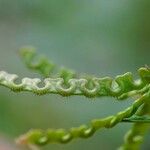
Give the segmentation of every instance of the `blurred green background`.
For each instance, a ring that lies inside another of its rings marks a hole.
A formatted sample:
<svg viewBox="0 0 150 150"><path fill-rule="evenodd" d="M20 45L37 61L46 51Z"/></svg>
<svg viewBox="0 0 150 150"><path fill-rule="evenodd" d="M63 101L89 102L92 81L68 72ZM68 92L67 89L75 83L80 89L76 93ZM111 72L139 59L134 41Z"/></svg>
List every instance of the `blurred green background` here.
<svg viewBox="0 0 150 150"><path fill-rule="evenodd" d="M26 69L18 56L18 49L23 46L31 45L37 48L39 53L45 54L46 56L58 65L67 67L82 73L86 73L102 77L108 75L113 77L128 71L132 71L137 78L136 72L139 67L150 64L149 58L150 54L150 0L137 0L133 1L129 0L124 1L120 0L60 0L0 0L0 70L4 70L11 73L16 73L21 77L39 77L39 75ZM40 128L44 129L51 128L69 128L73 126L79 126L80 124L87 123L94 118L98 118L113 114L130 105L131 101L118 102L110 98L95 99L95 101L91 101L87 98L81 97L62 98L61 96L52 95L42 96L36 96L30 93L21 93L17 94L12 92L5 88L0 87L0 140L0 149L3 150L11 150L16 147L14 141L16 137L32 128ZM43 150L101 150L113 150L122 144L125 132L130 128L131 124L121 124L110 130L104 129L97 133L93 137L86 140L78 139L66 145L53 144L44 147ZM150 137L147 133L145 141L142 147L143 150L150 150L150 145L149 143ZM6 145L10 148L1 147ZM9 141L9 147L7 142L2 141Z"/></svg>

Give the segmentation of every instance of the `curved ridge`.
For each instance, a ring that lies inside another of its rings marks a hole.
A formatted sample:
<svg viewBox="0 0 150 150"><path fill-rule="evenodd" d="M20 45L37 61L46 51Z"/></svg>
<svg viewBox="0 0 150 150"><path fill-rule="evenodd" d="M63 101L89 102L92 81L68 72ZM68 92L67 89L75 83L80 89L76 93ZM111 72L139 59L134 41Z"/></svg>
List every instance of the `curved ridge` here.
<svg viewBox="0 0 150 150"><path fill-rule="evenodd" d="M140 79L136 80L133 80L133 77L131 73L126 73L122 75L117 76L115 79L113 79L109 77L102 78L98 78L94 77L90 79L80 78L82 79L74 78L70 79L66 82L64 78L46 78L42 81L38 78L32 78L34 79L28 78L23 78L20 84L15 83L15 82L18 78L19 77L15 74L10 74L4 71L0 71L0 85L7 87L16 92L19 91L29 91L40 95L53 93L51 94L59 94L63 96L79 95L83 95L87 97L93 97L110 96L115 97L119 99L124 99L128 97L128 94L130 97L130 94L138 91L146 87L150 82L150 71L146 68L141 68L137 71L139 72ZM45 85L42 87L38 86L40 82L44 82Z"/></svg>

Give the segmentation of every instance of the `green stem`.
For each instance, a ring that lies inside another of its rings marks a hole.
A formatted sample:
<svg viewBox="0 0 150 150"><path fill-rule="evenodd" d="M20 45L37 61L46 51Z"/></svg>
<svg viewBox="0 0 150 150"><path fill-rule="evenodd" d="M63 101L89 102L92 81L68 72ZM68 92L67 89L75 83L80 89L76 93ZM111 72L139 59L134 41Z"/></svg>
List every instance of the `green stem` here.
<svg viewBox="0 0 150 150"><path fill-rule="evenodd" d="M123 122L132 123L150 123L150 116L139 116L135 115L129 118L125 118L121 121Z"/></svg>
<svg viewBox="0 0 150 150"><path fill-rule="evenodd" d="M150 122L150 118L146 116L147 117L142 117L144 115L150 115L150 105L149 101L147 102L145 102L144 105L139 112L136 113L136 115L141 116L141 117L138 117L137 120L142 118L141 122L136 122L133 126L131 130L129 130L125 136L125 140L123 145L122 146L119 150L138 150L140 149L140 145L141 145L144 139L144 135L145 135L150 126L149 124L146 124ZM145 121L146 118L146 123Z"/></svg>
<svg viewBox="0 0 150 150"><path fill-rule="evenodd" d="M140 82L139 82L132 80L132 76L129 72L123 75L118 76L114 79L112 79L108 77L103 78L99 78L93 77L92 79L74 78L68 80L67 82L65 78L47 78L43 81L45 86L41 87L40 88L39 83L42 81L38 78L30 79L32 78L23 78L21 82L21 83L18 84L15 82L18 78L18 76L14 74L10 74L4 71L0 71L0 85L4 86L8 88L9 88L15 92L26 91L32 92L38 95L51 94L58 94L64 96L79 95L83 95L90 98L93 97L111 96L116 98L119 99L125 99L134 95L138 94L140 95L144 93L148 90L149 90L150 86L148 79L146 77L145 80L147 79L147 82L144 82L144 79L143 80L145 74L141 76L141 78Z"/></svg>
<svg viewBox="0 0 150 150"><path fill-rule="evenodd" d="M120 112L113 116L111 116L101 119L95 119L91 121L90 125L83 125L79 127L75 128L71 128L70 130L60 129L56 130L52 129L46 130L48 131L38 130L32 130L26 134L20 137L18 141L22 144L31 144L41 146L41 145L45 145L48 143L67 143L74 139L79 138L86 138L90 137L98 130L102 128L111 128L118 124L119 123L125 118L128 118L134 115L140 107L149 97L149 95L148 94L144 94L141 98L137 99L132 105L123 111Z"/></svg>

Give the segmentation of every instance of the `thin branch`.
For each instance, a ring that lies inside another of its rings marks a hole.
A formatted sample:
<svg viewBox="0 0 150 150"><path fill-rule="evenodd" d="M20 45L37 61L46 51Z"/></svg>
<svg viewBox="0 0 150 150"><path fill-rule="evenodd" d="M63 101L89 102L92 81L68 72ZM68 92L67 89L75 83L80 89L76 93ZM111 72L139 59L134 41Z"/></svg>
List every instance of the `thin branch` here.
<svg viewBox="0 0 150 150"><path fill-rule="evenodd" d="M101 119L95 119L91 121L90 125L83 125L79 127L73 128L69 129L71 130L60 129L54 130L56 129L50 129L45 131L41 130L32 130L22 136L18 138L17 142L21 144L25 144L25 145L30 143L31 144L39 145L40 146L45 145L48 143L53 143L51 142L58 143L67 143L74 139L79 138L86 138L90 137L98 130L102 128L111 128L118 124L119 123L125 118L129 118L134 115L137 111L149 97L149 94L144 94L141 98L137 99L132 105L123 111L119 112L113 116L111 116Z"/></svg>
<svg viewBox="0 0 150 150"><path fill-rule="evenodd" d="M150 116L137 116L135 115L130 118L125 118L121 121L123 122L132 123L150 123Z"/></svg>

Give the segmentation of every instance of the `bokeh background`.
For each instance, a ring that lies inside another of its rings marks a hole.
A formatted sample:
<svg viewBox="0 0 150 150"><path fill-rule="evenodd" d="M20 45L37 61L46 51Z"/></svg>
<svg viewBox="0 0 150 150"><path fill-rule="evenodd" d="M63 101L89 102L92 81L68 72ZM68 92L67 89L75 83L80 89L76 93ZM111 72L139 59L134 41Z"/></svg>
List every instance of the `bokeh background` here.
<svg viewBox="0 0 150 150"><path fill-rule="evenodd" d="M39 77L39 75L26 69L18 56L18 49L23 46L31 45L37 48L38 53L44 54L55 63L61 66L65 66L78 72L90 74L102 77L108 75L113 77L131 70L137 78L137 69L145 64L150 65L149 57L150 53L150 0L137 0L133 1L129 0L124 1L120 0L60 0L0 0L0 70L4 70L12 73L16 73L21 77ZM40 128L44 129L51 128L69 128L73 126L79 126L80 124L87 123L94 118L100 118L117 112L130 105L131 101L118 102L110 98L95 99L95 101L90 101L89 99L82 97L63 98L60 96L49 95L40 97L36 96L31 93L21 93L17 94L12 92L5 88L0 87L0 150L20 150L23 148L15 146L14 139L32 128ZM94 150L114 150L122 144L124 135L131 126L131 124L121 124L110 130L103 129L87 140L78 139L66 145L53 144L44 147L43 150ZM148 133L141 149L150 150L150 145L149 143L150 137Z"/></svg>

